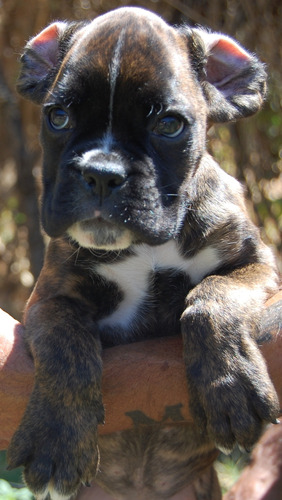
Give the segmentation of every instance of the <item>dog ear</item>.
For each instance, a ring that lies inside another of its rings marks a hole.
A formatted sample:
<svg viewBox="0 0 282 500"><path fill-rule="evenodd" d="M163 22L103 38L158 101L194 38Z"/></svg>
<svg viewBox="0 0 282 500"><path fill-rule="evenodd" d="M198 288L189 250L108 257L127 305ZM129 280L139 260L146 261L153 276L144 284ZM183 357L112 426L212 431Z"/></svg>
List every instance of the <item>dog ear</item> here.
<svg viewBox="0 0 282 500"><path fill-rule="evenodd" d="M72 34L81 26L81 23L75 23L55 22L50 25L28 42L21 58L21 69L17 84L17 89L20 94L39 104L42 102L56 75L62 60L71 41Z"/></svg>
<svg viewBox="0 0 282 500"><path fill-rule="evenodd" d="M214 122L225 122L254 114L262 105L266 92L266 86L267 76L263 64L253 55L248 52L233 39L225 35L209 32L203 29L188 29L188 35L189 47L192 59L192 63L199 79L207 102L209 119Z"/></svg>

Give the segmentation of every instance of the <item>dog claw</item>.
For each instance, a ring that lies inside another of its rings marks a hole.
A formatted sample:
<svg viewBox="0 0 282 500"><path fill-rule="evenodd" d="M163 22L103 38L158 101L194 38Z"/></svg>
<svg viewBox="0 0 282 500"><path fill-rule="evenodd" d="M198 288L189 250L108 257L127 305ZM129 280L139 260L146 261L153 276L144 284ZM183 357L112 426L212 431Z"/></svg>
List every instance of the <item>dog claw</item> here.
<svg viewBox="0 0 282 500"><path fill-rule="evenodd" d="M280 424L280 420L276 418L277 419L273 419L271 423L275 425Z"/></svg>
<svg viewBox="0 0 282 500"><path fill-rule="evenodd" d="M225 455L230 455L232 453L233 449L232 447L230 448L224 447L220 445L216 445L217 449Z"/></svg>
<svg viewBox="0 0 282 500"><path fill-rule="evenodd" d="M247 453L249 454L251 453L251 449L243 446L242 445L238 445L239 450L243 453Z"/></svg>

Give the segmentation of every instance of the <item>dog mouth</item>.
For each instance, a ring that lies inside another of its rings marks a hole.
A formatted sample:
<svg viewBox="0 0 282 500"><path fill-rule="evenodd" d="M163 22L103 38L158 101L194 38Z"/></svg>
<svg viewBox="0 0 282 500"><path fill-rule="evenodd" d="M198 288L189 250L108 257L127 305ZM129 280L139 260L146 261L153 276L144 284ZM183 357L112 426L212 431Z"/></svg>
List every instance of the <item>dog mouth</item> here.
<svg viewBox="0 0 282 500"><path fill-rule="evenodd" d="M82 247L87 248L111 250L120 250L128 248L133 243L133 235L130 230L121 227L104 219L100 216L74 223L67 231L68 235Z"/></svg>

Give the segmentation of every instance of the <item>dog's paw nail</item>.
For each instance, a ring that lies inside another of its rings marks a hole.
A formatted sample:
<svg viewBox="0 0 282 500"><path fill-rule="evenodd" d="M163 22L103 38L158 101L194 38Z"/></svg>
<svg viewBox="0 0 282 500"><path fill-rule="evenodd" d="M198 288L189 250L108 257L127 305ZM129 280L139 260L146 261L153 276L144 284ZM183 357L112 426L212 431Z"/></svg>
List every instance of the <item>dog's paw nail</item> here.
<svg viewBox="0 0 282 500"><path fill-rule="evenodd" d="M230 448L221 446L221 445L216 444L216 448L225 455L230 455L232 453L233 449L233 447Z"/></svg>
<svg viewBox="0 0 282 500"><path fill-rule="evenodd" d="M251 449L243 446L242 445L238 445L239 450L243 453L249 453L247 454L251 453Z"/></svg>

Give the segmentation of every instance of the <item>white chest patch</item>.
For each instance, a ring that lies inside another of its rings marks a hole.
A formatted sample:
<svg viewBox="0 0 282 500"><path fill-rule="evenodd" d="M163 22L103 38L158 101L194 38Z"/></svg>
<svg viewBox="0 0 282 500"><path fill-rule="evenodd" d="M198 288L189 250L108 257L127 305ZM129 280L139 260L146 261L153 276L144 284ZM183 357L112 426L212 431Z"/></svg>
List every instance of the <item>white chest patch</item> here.
<svg viewBox="0 0 282 500"><path fill-rule="evenodd" d="M114 282L123 293L123 299L116 310L109 316L99 321L99 326L118 326L126 328L134 321L141 305L154 299L150 295L150 278L152 271L156 271L169 269L176 272L181 272L188 275L192 284L195 285L201 281L203 277L211 272L218 267L220 260L215 248L211 246L200 251L191 258L184 258L180 253L176 241L170 241L162 245L153 247L144 244L134 246L135 255L132 256L119 263L101 264L96 270L104 279Z"/></svg>

